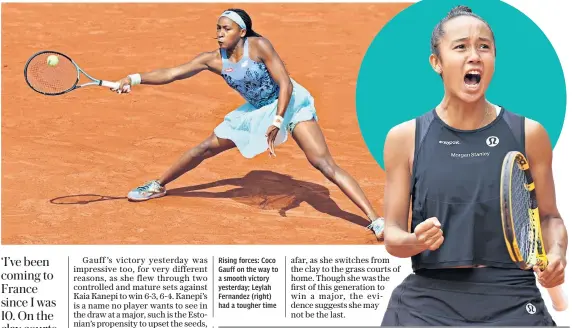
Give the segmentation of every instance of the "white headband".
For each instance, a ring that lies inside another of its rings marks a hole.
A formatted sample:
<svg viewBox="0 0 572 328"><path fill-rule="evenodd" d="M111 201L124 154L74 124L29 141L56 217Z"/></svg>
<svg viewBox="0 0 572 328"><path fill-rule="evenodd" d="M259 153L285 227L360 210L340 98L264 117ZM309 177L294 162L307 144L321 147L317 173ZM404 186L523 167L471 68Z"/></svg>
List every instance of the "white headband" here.
<svg viewBox="0 0 572 328"><path fill-rule="evenodd" d="M232 11L226 11L219 17L226 17L230 19L239 25L242 29L246 29L246 25L243 20L236 12Z"/></svg>

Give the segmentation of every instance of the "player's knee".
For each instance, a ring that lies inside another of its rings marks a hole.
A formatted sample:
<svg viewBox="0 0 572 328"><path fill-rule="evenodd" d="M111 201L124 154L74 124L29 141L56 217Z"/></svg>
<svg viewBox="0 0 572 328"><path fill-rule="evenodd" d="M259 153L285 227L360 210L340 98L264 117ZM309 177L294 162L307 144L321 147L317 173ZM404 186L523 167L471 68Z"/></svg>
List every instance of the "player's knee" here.
<svg viewBox="0 0 572 328"><path fill-rule="evenodd" d="M321 156L309 160L311 161L309 162L325 176L329 179L331 179L334 177L337 167L332 158L328 156Z"/></svg>

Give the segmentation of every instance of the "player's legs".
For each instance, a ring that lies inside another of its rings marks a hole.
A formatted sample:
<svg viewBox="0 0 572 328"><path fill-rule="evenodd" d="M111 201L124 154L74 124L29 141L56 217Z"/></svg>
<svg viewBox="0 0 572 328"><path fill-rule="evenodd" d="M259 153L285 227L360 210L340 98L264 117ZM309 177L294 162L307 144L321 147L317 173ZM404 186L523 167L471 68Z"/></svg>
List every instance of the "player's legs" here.
<svg viewBox="0 0 572 328"><path fill-rule="evenodd" d="M324 137L321 130L316 121L312 120L298 123L295 128L292 134L293 138L305 154L309 162L327 178L338 186L366 215L371 221L375 220L379 217L366 197L363 191L353 177L352 177L335 163L329 151Z"/></svg>
<svg viewBox="0 0 572 328"><path fill-rule="evenodd" d="M232 140L218 138L214 133L198 145L189 150L180 157L178 161L165 172L158 181L162 187L176 179L185 173L193 169L206 159L236 147Z"/></svg>
<svg viewBox="0 0 572 328"><path fill-rule="evenodd" d="M211 134L210 136L198 145L189 150L182 155L174 165L173 165L157 180L150 181L143 185L136 188L129 192L128 199L134 201L142 201L160 197L166 195L166 190L165 185L171 182L187 172L193 169L206 159L212 157L237 146L231 140L218 138L215 134Z"/></svg>

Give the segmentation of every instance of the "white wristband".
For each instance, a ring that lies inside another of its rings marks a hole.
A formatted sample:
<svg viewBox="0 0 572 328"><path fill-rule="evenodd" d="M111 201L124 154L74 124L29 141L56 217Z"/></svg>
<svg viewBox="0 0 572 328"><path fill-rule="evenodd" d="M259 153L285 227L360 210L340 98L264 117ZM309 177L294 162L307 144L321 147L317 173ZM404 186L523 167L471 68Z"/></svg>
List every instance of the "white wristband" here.
<svg viewBox="0 0 572 328"><path fill-rule="evenodd" d="M133 86L137 85L141 83L141 75L139 74L132 74L127 77L129 77L131 82L130 85Z"/></svg>
<svg viewBox="0 0 572 328"><path fill-rule="evenodd" d="M272 124L273 125L277 127L279 129L281 128L284 118L282 116L278 115L276 115Z"/></svg>

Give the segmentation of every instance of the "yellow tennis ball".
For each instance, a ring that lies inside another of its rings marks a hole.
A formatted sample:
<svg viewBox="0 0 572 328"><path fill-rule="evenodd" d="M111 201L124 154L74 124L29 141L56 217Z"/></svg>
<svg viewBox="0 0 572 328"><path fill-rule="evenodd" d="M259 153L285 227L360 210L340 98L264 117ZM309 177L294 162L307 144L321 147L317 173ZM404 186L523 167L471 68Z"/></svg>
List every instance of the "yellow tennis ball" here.
<svg viewBox="0 0 572 328"><path fill-rule="evenodd" d="M56 66L58 64L59 60L57 56L55 55L51 55L47 57L47 64L50 66Z"/></svg>

